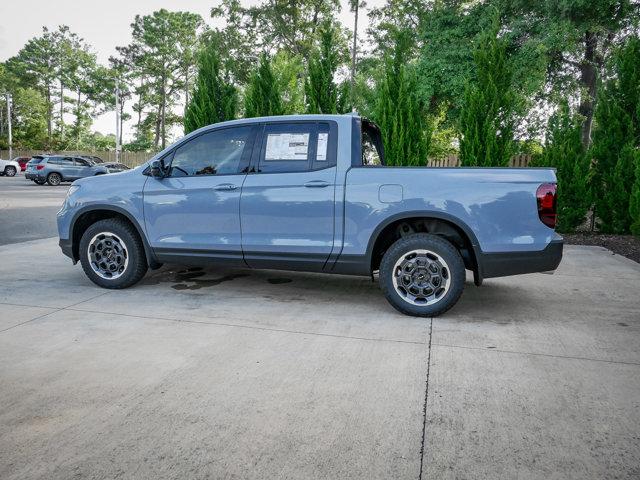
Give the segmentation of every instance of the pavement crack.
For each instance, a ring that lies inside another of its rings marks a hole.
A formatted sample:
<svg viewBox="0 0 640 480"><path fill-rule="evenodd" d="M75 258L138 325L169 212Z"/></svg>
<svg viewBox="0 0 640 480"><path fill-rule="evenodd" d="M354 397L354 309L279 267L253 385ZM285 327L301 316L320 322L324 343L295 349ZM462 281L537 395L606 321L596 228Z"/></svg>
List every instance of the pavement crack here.
<svg viewBox="0 0 640 480"><path fill-rule="evenodd" d="M255 325L246 325L234 323L199 320L188 320L166 317L138 315L103 311L87 310L89 309L67 307L68 311L73 311L87 313L96 313L110 315L161 321L192 324L197 324L246 329L273 332L303 335L337 338L378 342L403 344L418 345L425 345L424 342L405 340L356 336L335 334L316 332L268 327L262 327Z"/></svg>
<svg viewBox="0 0 640 480"><path fill-rule="evenodd" d="M7 328L0 330L0 333L2 333L15 328L35 321L43 318L49 315L62 311L91 300L107 294L110 292L104 292L92 297L70 305L62 307L43 307L37 306L38 308L50 308L54 310L43 314L15 325L13 325ZM25 305L5 303L0 304L31 307L37 307L33 305Z"/></svg>
<svg viewBox="0 0 640 480"><path fill-rule="evenodd" d="M64 309L60 308L59 309L51 311L33 318L20 323L1 330L0 329L0 333L2 333L15 328L40 319L47 316L60 311Z"/></svg>
<svg viewBox="0 0 640 480"><path fill-rule="evenodd" d="M451 348L456 348L461 349L476 350L495 353L502 353L519 355L536 356L546 357L559 359L576 360L598 362L613 364L640 366L640 362L610 360L576 356L552 354L532 352L528 352L500 349L496 348L488 349L485 347L479 347L445 344L437 344L437 343L432 346Z"/></svg>
<svg viewBox="0 0 640 480"><path fill-rule="evenodd" d="M429 385L431 350L432 338L433 316L430 320L429 333L428 346L427 367L425 387L425 393L423 407L423 421L420 454L420 466L418 480L422 480L423 474L423 465L426 435L427 412L427 408Z"/></svg>

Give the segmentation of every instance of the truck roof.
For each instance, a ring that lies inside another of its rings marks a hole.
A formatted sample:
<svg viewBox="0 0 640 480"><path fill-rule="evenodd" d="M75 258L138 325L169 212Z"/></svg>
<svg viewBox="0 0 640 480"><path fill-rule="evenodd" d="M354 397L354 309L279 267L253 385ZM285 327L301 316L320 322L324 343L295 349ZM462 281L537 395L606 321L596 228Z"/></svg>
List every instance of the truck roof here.
<svg viewBox="0 0 640 480"><path fill-rule="evenodd" d="M216 127L221 126L258 123L265 122L313 120L338 120L350 119L359 116L356 112L344 114L307 114L285 115L260 117L244 118L226 121L213 124L203 127L193 133L208 129L215 125Z"/></svg>

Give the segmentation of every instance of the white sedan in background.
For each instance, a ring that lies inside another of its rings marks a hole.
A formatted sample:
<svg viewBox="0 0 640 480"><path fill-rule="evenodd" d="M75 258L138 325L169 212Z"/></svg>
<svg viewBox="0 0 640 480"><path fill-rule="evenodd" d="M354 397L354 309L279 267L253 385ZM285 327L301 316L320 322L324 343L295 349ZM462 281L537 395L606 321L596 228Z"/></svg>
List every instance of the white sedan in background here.
<svg viewBox="0 0 640 480"><path fill-rule="evenodd" d="M19 163L17 161L0 159L0 175L4 175L10 177L14 176L21 171Z"/></svg>

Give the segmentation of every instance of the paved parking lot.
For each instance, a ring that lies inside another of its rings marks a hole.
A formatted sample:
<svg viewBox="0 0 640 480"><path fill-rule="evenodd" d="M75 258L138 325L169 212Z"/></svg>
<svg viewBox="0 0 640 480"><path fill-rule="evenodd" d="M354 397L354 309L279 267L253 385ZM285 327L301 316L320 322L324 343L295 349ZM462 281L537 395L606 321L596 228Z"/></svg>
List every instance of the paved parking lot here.
<svg viewBox="0 0 640 480"><path fill-rule="evenodd" d="M24 178L24 174L19 174L15 177L8 177L0 176L0 245L50 237L57 234L56 223L56 213L60 208L70 184L66 183L56 187L45 185L40 186Z"/></svg>
<svg viewBox="0 0 640 480"><path fill-rule="evenodd" d="M484 478L639 478L640 469L640 265L596 247L569 247L556 275L538 274L493 280L478 289L469 282L460 303L444 317L425 320L402 316L389 307L375 284L366 279L283 272L180 268L171 265L149 274L139 286L121 292L98 289L59 251L55 237L0 246L0 479L134 478L395 478L473 479Z"/></svg>

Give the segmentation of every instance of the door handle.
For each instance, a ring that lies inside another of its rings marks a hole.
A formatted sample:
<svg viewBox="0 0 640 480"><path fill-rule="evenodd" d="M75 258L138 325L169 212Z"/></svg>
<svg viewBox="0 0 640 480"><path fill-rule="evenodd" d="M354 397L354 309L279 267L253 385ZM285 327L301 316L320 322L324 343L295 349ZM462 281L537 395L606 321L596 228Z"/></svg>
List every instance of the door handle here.
<svg viewBox="0 0 640 480"><path fill-rule="evenodd" d="M223 183L225 184L221 184L214 187L214 190L219 191L231 191L235 190L239 187L238 186L233 184L227 183Z"/></svg>
<svg viewBox="0 0 640 480"><path fill-rule="evenodd" d="M310 188L322 188L330 186L330 183L325 181L319 180L314 180L308 182L304 184L305 187Z"/></svg>

